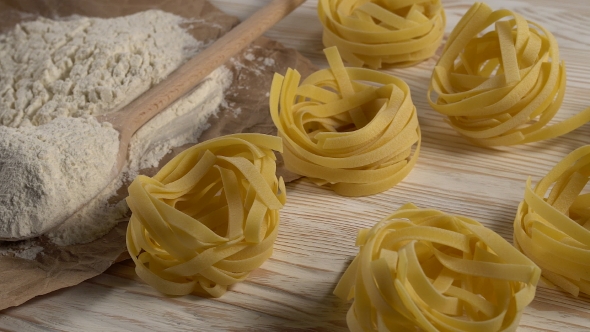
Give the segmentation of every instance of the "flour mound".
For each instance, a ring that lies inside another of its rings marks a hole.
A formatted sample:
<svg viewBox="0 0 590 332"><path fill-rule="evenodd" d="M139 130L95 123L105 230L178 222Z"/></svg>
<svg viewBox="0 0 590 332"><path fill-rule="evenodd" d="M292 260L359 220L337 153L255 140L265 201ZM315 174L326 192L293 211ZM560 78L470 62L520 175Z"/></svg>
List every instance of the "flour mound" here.
<svg viewBox="0 0 590 332"><path fill-rule="evenodd" d="M11 239L27 238L40 235L59 224L92 198L109 183L109 178L115 166L119 143L117 131L108 124L99 124L93 116L83 118L58 118L45 125L34 127L12 128L0 126L0 196L0 238Z"/></svg>
<svg viewBox="0 0 590 332"><path fill-rule="evenodd" d="M158 10L151 10L128 16L109 19L80 17L72 17L65 20L54 20L43 18L17 25L13 30L0 36L0 125L15 127L44 124L59 116L79 117L85 115L98 115L118 110L164 78L186 60L196 54L203 45L179 26L187 19Z"/></svg>

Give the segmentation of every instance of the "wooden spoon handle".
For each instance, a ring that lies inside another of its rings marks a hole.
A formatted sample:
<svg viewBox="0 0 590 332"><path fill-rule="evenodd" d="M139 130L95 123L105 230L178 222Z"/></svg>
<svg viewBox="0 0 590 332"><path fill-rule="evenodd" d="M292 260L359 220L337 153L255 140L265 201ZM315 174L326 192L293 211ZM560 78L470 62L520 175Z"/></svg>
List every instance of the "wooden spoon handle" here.
<svg viewBox="0 0 590 332"><path fill-rule="evenodd" d="M274 0L256 12L246 20L223 36L203 51L178 68L165 79L129 104L120 111L102 116L101 119L112 123L115 128L120 131L122 140L126 140L143 125L162 110L195 87L198 83L214 70L223 64L258 37L305 1L306 0Z"/></svg>

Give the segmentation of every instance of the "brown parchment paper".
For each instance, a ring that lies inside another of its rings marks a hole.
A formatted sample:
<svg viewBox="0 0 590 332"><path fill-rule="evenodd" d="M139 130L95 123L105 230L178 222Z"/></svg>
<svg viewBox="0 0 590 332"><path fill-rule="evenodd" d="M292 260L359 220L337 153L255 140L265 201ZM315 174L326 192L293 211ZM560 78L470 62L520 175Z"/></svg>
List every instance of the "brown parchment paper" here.
<svg viewBox="0 0 590 332"><path fill-rule="evenodd" d="M0 310L19 305L36 296L74 285L100 274L115 262L126 259L125 234L128 220L123 220L104 237L90 243L61 247L42 237L22 242L0 242ZM210 128L201 135L200 141L236 132L257 132L275 135L276 131L269 116L268 105L268 93L274 72L285 73L287 68L296 68L304 77L315 70L311 62L295 51L262 36L241 53L230 60L226 65L233 73L233 82L226 94L225 103L217 115L209 119ZM48 17L61 17L75 14L86 16L111 17L126 15L153 8L157 8L189 18L196 19L187 28L197 39L211 42L238 24L237 19L225 14L204 0L143 0L139 1L125 0L0 0L0 32L9 29L20 21L33 19L40 15ZM278 172L288 182L298 177L284 169L280 159ZM175 148L161 160L161 166L189 146ZM44 248L32 259L21 258L35 249ZM127 190L125 185L112 201L124 199ZM154 175L158 168L140 170L141 174Z"/></svg>

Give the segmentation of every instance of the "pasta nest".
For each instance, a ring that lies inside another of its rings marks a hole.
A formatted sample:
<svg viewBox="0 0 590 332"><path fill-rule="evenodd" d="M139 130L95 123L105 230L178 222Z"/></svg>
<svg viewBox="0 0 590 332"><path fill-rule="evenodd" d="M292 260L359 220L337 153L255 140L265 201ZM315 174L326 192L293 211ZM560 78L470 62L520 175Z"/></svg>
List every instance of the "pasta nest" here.
<svg viewBox="0 0 590 332"><path fill-rule="evenodd" d="M130 184L127 202L132 212L127 231L127 248L136 265L136 272L139 277L162 293L173 295L182 295L193 293L217 297L222 295L229 286L245 279L251 271L260 266L272 253L272 247L277 235L279 220L279 211L285 203L286 195L284 182L275 175L276 165L273 150L282 151L281 138L257 134L234 134L202 142L182 152L165 165L153 178L140 175Z"/></svg>
<svg viewBox="0 0 590 332"><path fill-rule="evenodd" d="M541 271L536 265L497 234L471 219L447 214L431 209L420 209L411 204L407 204L371 228L361 230L356 238L360 251L342 277L333 293L345 300L355 299L347 315L347 323L351 331L413 331L418 327L425 331L515 331L524 308L533 300Z"/></svg>
<svg viewBox="0 0 590 332"><path fill-rule="evenodd" d="M413 167L419 154L421 136L415 107L412 102L409 89L406 83L396 77L365 68L345 68L336 48L325 49L330 68L313 73L299 85L300 76L297 71L289 69L284 77L275 73L270 94L270 110L273 121L285 143L284 159L286 167L293 172L308 177L317 184L331 187L336 193L347 196L360 196L374 194L391 188L405 177ZM412 146L416 149L412 155Z"/></svg>
<svg viewBox="0 0 590 332"><path fill-rule="evenodd" d="M383 66L408 67L427 59L434 55L442 40L446 23L446 17L440 0L318 0L318 16L324 28L323 33L323 42L326 47L337 46L344 59L352 65L360 67L364 65L375 69Z"/></svg>
<svg viewBox="0 0 590 332"><path fill-rule="evenodd" d="M544 281L551 285L557 285L574 296L578 296L580 292L590 295L590 193L580 194L588 182L590 175L590 146L584 146L572 152L560 162L532 189L530 177L526 184L524 199L520 204L514 222L514 245L541 267Z"/></svg>
<svg viewBox="0 0 590 332"><path fill-rule="evenodd" d="M521 15L505 9L493 11L485 4L476 2L461 19L450 35L433 73L428 93L428 100L433 109L448 117L448 123L459 133L477 145L492 146L523 144L555 137L567 133L590 120L590 109L560 123L546 126L558 111L564 98L566 79L565 64L560 60L557 42L552 34L541 26L525 19ZM494 23L496 29L482 33Z"/></svg>

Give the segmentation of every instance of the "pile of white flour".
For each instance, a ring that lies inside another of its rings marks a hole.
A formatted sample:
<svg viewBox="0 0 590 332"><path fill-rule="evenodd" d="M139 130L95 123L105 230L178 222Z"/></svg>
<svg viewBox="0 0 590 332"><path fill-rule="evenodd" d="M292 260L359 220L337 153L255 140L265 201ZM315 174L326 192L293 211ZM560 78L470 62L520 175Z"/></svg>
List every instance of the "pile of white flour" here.
<svg viewBox="0 0 590 332"><path fill-rule="evenodd" d="M74 17L59 21L43 18L17 25L14 29L0 37L0 125L18 127L26 125L40 125L60 116L98 115L115 111L164 78L188 58L196 54L203 45L179 26L185 19L162 11L152 10L124 17L109 19Z"/></svg>
<svg viewBox="0 0 590 332"><path fill-rule="evenodd" d="M0 218L0 238L29 237L40 235L60 223L80 207L78 202L85 202L90 200L108 184L109 179L103 175L111 174L115 164L119 144L117 131L108 124L100 125L94 117L82 118L69 118L61 117L39 127L29 127L13 128L0 126Z"/></svg>
<svg viewBox="0 0 590 332"><path fill-rule="evenodd" d="M135 176L139 169L154 166L172 147L195 142L206 127L208 117L216 111L223 98L223 92L231 82L231 73L225 68L218 69L193 92L151 120L132 139L127 172L108 184L110 172L104 170L105 165L116 158L116 149L110 160L108 155L118 143L116 132L108 126L100 125L90 116L116 111L155 84L204 47L203 43L196 40L179 26L185 19L162 11L153 10L112 19L73 17L62 20L39 19L17 25L12 31L0 36L0 150L0 193L9 195L0 196L0 237L19 237L21 233L37 234L37 229L48 229L53 216L71 215L77 208L71 210L76 203L99 194L65 223L47 234L56 244L65 245L92 241L107 233L128 212L124 202L114 205L108 202L127 178ZM73 131L63 126L75 126L78 133L94 129L93 135L68 135ZM78 152L66 152L73 146L84 147ZM14 165L25 171L20 177ZM84 185L73 185L73 181L81 181ZM4 181L10 175L14 181ZM43 205L33 202L51 202Z"/></svg>

